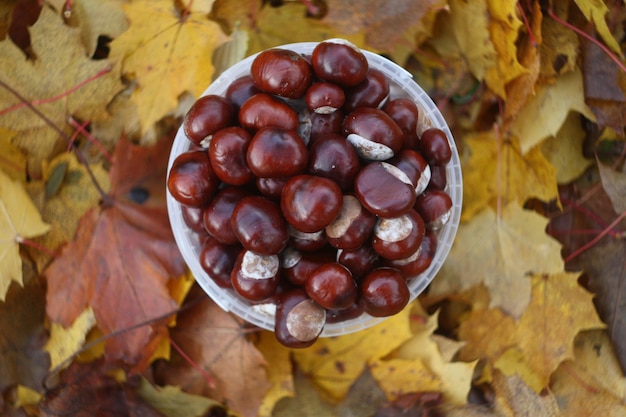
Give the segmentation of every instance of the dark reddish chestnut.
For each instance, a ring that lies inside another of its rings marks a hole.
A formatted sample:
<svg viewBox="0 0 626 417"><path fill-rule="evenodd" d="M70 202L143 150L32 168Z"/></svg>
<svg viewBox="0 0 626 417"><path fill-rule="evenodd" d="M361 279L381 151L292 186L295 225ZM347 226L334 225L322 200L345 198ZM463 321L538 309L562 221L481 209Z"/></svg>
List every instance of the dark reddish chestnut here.
<svg viewBox="0 0 626 417"><path fill-rule="evenodd" d="M350 271L344 266L338 263L326 263L313 271L309 276L306 282L306 291L310 298L326 309L344 309L349 307L356 302L358 294L358 289Z"/></svg>
<svg viewBox="0 0 626 417"><path fill-rule="evenodd" d="M431 178L429 184L429 188L440 190L444 190L447 185L447 180L446 165L432 165L430 168L431 174Z"/></svg>
<svg viewBox="0 0 626 417"><path fill-rule="evenodd" d="M363 314L364 310L362 303L358 300L353 304L345 309L331 310L327 310L326 315L326 323L336 323L357 318Z"/></svg>
<svg viewBox="0 0 626 417"><path fill-rule="evenodd" d="M209 146L209 157L213 168L217 176L225 183L238 186L243 185L250 182L254 179L254 175L247 165L246 157L248 146L251 140L251 136L245 129L238 127L230 127L220 130L214 134Z"/></svg>
<svg viewBox="0 0 626 417"><path fill-rule="evenodd" d="M365 312L375 317L387 317L398 313L407 305L410 298L410 292L404 276L401 272L395 269L386 267L382 267L376 269L371 272L361 281L360 285L361 295Z"/></svg>
<svg viewBox="0 0 626 417"><path fill-rule="evenodd" d="M257 93L261 92L254 84L251 75L244 75L232 82L227 89L225 93L225 97L233 103L237 110L238 110L245 101Z"/></svg>
<svg viewBox="0 0 626 417"><path fill-rule="evenodd" d="M398 217L408 212L415 202L416 197L415 188L407 176L398 168L386 162L372 162L364 167L358 174L354 185L355 189L355 193L362 205L372 213L384 218Z"/></svg>
<svg viewBox="0 0 626 417"><path fill-rule="evenodd" d="M365 80L369 67L366 57L355 45L343 40L328 40L318 44L314 49L311 58L311 63L314 72L320 79L334 83L345 87L354 86Z"/></svg>
<svg viewBox="0 0 626 417"><path fill-rule="evenodd" d="M445 165L451 160L452 152L446 134L443 130L436 128L429 128L422 133L420 137L420 151L430 165Z"/></svg>
<svg viewBox="0 0 626 417"><path fill-rule="evenodd" d="M437 237L434 231L427 231L418 250L413 254L407 258L399 260L395 260L391 261L387 260L383 262L384 266L395 268L399 270L408 278L416 277L427 269L431 264L436 251L437 243Z"/></svg>
<svg viewBox="0 0 626 417"><path fill-rule="evenodd" d="M204 228L203 217L204 207L196 207L181 205L181 210L183 219L185 223L190 229L199 234L203 235L207 233L206 229Z"/></svg>
<svg viewBox="0 0 626 417"><path fill-rule="evenodd" d="M397 167L406 174L413 184L417 195L421 194L427 187L431 178L431 168L421 154L416 151L408 149L404 149L388 162Z"/></svg>
<svg viewBox="0 0 626 417"><path fill-rule="evenodd" d="M281 210L286 221L296 229L308 233L320 231L330 224L340 213L342 206L342 194L338 185L329 179L303 174L291 178L285 185L281 194Z"/></svg>
<svg viewBox="0 0 626 417"><path fill-rule="evenodd" d="M385 160L391 158L403 148L403 135L401 130L391 117L381 110L375 108L361 107L355 110L346 116L342 126L343 133L347 136L347 140L354 146L357 152L362 158L372 160Z"/></svg>
<svg viewBox="0 0 626 417"><path fill-rule="evenodd" d="M197 99L184 117L183 126L183 130L190 141L197 145L201 145L204 140L211 137L215 132L226 127L234 125L236 120L236 110L233 104L226 98L216 95L207 95Z"/></svg>
<svg viewBox="0 0 626 417"><path fill-rule="evenodd" d="M311 85L305 95L305 101L309 109L313 112L323 114L333 113L344 105L345 97L343 89L336 84L325 82L319 82Z"/></svg>
<svg viewBox="0 0 626 417"><path fill-rule="evenodd" d="M252 172L257 176L266 178L277 177L289 177L297 174L301 172L306 168L308 159L308 151L306 146L298 134L293 130L286 130L274 127L266 127L260 129L253 137L248 147L246 159L247 165Z"/></svg>
<svg viewBox="0 0 626 417"><path fill-rule="evenodd" d="M277 255L260 255L248 250L244 250L238 255L231 273L231 282L233 287L238 294L250 301L262 301L268 299L274 295L278 286L279 280L280 263Z"/></svg>
<svg viewBox="0 0 626 417"><path fill-rule="evenodd" d="M304 286L312 272L321 266L335 261L335 255L334 251L327 250L323 250L316 252L301 252L291 247L287 247L281 254L281 263L283 270L283 276L296 286Z"/></svg>
<svg viewBox="0 0 626 417"><path fill-rule="evenodd" d="M315 342L322 331L326 322L326 310L321 306L309 298L303 289L293 289L280 295L276 310L275 325L275 336L280 343L286 346L294 348L302 348L310 346Z"/></svg>
<svg viewBox="0 0 626 417"><path fill-rule="evenodd" d="M374 230L374 235L372 239L372 248L385 259L394 260L403 259L408 257L416 251L420 246L425 234L425 227L424 222L418 213L414 210L410 210L407 214L394 218L379 218Z"/></svg>
<svg viewBox="0 0 626 417"><path fill-rule="evenodd" d="M353 187L354 180L360 169L361 165L359 158L354 148L343 136L334 133L330 133L323 136L318 137L310 144L308 166L307 170L310 174L330 179L337 183L343 191L348 191Z"/></svg>
<svg viewBox="0 0 626 417"><path fill-rule="evenodd" d="M261 196L249 196L244 198L235 206L231 219L231 226L239 241L245 249L249 250L261 255L271 255L278 254L286 245L289 239L287 224L281 215L280 210L277 204Z"/></svg>
<svg viewBox="0 0 626 417"><path fill-rule="evenodd" d="M348 268L351 272L353 276L357 281L375 268L379 266L380 258L370 245L364 245L352 251L344 250L339 250L337 253L337 261Z"/></svg>
<svg viewBox="0 0 626 417"><path fill-rule="evenodd" d="M299 123L298 114L293 108L283 101L268 94L260 93L253 96L243 103L238 115L239 122L241 126L250 131L255 132L263 127L268 127L268 126L281 128L287 130L297 130Z"/></svg>
<svg viewBox="0 0 626 417"><path fill-rule="evenodd" d="M310 134L309 134L311 141L328 133L335 133L339 134L341 130L341 126L344 119L344 111L338 110L329 114L324 114L314 113L310 114Z"/></svg>
<svg viewBox="0 0 626 417"><path fill-rule="evenodd" d="M417 106L411 99L405 98L398 98L386 102L382 109L392 118L401 129L404 135L417 135L417 127L419 115L419 111Z"/></svg>
<svg viewBox="0 0 626 417"><path fill-rule="evenodd" d="M346 113L351 112L356 109L362 107L378 108L389 95L390 88L388 79L381 71L370 68L365 78L362 82L355 86L346 90L345 97L344 109Z"/></svg>
<svg viewBox="0 0 626 417"><path fill-rule="evenodd" d="M356 197L349 195L344 195L342 209L338 216L331 224L326 227L326 236L329 244L338 249L353 250L359 248L370 238L376 222L376 216L364 208Z"/></svg>
<svg viewBox="0 0 626 417"><path fill-rule="evenodd" d="M207 207L203 214L203 222L205 230L216 240L221 244L232 245L239 242L238 238L235 234L231 226L231 218L235 207L243 198L250 195L250 191L246 189L235 187L226 187L219 190Z"/></svg>
<svg viewBox="0 0 626 417"><path fill-rule="evenodd" d="M220 181L211 166L208 154L206 150L196 150L182 153L175 159L170 170L167 184L168 190L174 199L182 204L195 207L203 207L207 204L217 191Z"/></svg>
<svg viewBox="0 0 626 417"><path fill-rule="evenodd" d="M275 200L279 200L281 195L282 190L284 186L289 179L288 177L280 177L266 178L260 177L255 179L256 186L259 192L264 196L271 199Z"/></svg>
<svg viewBox="0 0 626 417"><path fill-rule="evenodd" d="M238 256L243 249L240 245L225 245L221 244L214 239L209 237L205 241L202 246L199 259L200 264L204 270L217 285L222 288L232 288L231 274Z"/></svg>
<svg viewBox="0 0 626 417"><path fill-rule="evenodd" d="M327 239L324 229L317 232L308 233L302 232L289 225L290 243L297 250L308 252L313 252L322 249L327 243Z"/></svg>
<svg viewBox="0 0 626 417"><path fill-rule="evenodd" d="M452 200L446 192L432 189L425 192L416 199L415 206L416 211L420 214L429 230L437 230L447 223L451 215L452 209Z"/></svg>
<svg viewBox="0 0 626 417"><path fill-rule="evenodd" d="M272 48L264 51L258 54L252 63L250 73L254 83L260 90L268 93L290 98L299 98L303 96L311 83L312 77L311 67L308 61L301 55L296 52L290 50L278 48Z"/></svg>

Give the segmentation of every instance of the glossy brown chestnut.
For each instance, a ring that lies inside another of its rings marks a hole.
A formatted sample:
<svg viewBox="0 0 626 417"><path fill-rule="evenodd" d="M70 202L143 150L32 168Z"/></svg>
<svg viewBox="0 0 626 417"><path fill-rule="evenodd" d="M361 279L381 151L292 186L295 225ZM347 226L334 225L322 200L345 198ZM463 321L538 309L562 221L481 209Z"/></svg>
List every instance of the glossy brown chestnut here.
<svg viewBox="0 0 626 417"><path fill-rule="evenodd" d="M203 207L207 204L217 191L220 181L211 166L208 154L206 150L195 150L186 152L179 155L174 161L170 170L167 184L168 190L174 199L182 204L194 207Z"/></svg>
<svg viewBox="0 0 626 417"><path fill-rule="evenodd" d="M447 223L451 215L452 209L452 200L446 192L432 189L425 192L416 199L415 206L416 211L421 215L426 225L426 228L430 230L437 230Z"/></svg>
<svg viewBox="0 0 626 417"><path fill-rule="evenodd" d="M359 281L363 277L375 268L379 266L381 260L379 256L370 245L364 245L352 251L344 250L337 250L337 261L348 268L351 272L355 280Z"/></svg>
<svg viewBox="0 0 626 417"><path fill-rule="evenodd" d="M360 169L361 163L357 154L354 148L343 136L334 133L330 133L319 137L312 141L309 147L309 156L307 172L310 174L330 179L337 183L343 191L348 191L353 187L354 180Z"/></svg>
<svg viewBox="0 0 626 417"><path fill-rule="evenodd" d="M431 168L421 154L415 150L405 149L392 158L389 162L404 172L415 186L415 190L417 195L421 194L427 187L431 179Z"/></svg>
<svg viewBox="0 0 626 417"><path fill-rule="evenodd" d="M212 135L219 130L235 124L236 118L236 110L233 104L227 99L221 96L215 95L206 95L196 100L190 109L186 114L183 121L183 128L184 132L191 142L199 146L204 140Z"/></svg>
<svg viewBox="0 0 626 417"><path fill-rule="evenodd" d="M343 89L336 84L325 82L319 82L311 85L305 95L305 101L309 109L313 112L323 114L333 113L344 105L345 97Z"/></svg>
<svg viewBox="0 0 626 417"><path fill-rule="evenodd" d="M388 79L381 71L370 68L365 78L361 83L346 90L345 95L344 111L348 113L360 107L365 107L378 108L389 95L390 88Z"/></svg>
<svg viewBox="0 0 626 417"><path fill-rule="evenodd" d="M281 265L283 269L283 276L296 286L304 286L312 272L321 266L335 261L335 255L334 251L328 250L323 250L316 252L302 252L288 246L281 254Z"/></svg>
<svg viewBox="0 0 626 417"><path fill-rule="evenodd" d="M309 62L301 55L296 52L286 49L278 48L274 48L263 51L256 56L252 63L250 73L256 87L265 92L294 99L302 97L311 84L312 76L312 71Z"/></svg>
<svg viewBox="0 0 626 417"><path fill-rule="evenodd" d="M273 127L263 127L253 137L247 149L246 161L249 168L257 177L269 178L274 177L289 177L298 174L305 170L308 160L308 151L306 146L296 131Z"/></svg>
<svg viewBox="0 0 626 417"><path fill-rule="evenodd" d="M326 227L326 236L329 244L338 249L353 250L358 248L364 244L370 238L376 222L376 216L364 208L356 197L349 195L344 195L342 209L339 215L331 224Z"/></svg>
<svg viewBox="0 0 626 417"><path fill-rule="evenodd" d="M324 230L316 232L308 233L302 232L289 225L290 243L295 249L306 252L314 252L319 250L326 246L327 242L327 238Z"/></svg>
<svg viewBox="0 0 626 417"><path fill-rule="evenodd" d="M392 118L401 129L404 135L417 135L417 127L419 115L419 111L417 105L411 99L405 98L396 98L385 103L382 109Z"/></svg>
<svg viewBox="0 0 626 417"><path fill-rule="evenodd" d="M355 148L357 152L362 158L370 160L385 160L391 158L403 148L403 135L401 130L391 117L381 110L374 108L364 107L360 107L348 114L345 119L342 126L342 130L347 139Z"/></svg>
<svg viewBox="0 0 626 417"><path fill-rule="evenodd" d="M298 230L310 233L322 230L338 216L342 207L342 194L338 185L329 179L305 174L301 174L290 179L285 185L281 194L281 210L286 221Z"/></svg>
<svg viewBox="0 0 626 417"><path fill-rule="evenodd" d="M275 293L279 283L279 275L280 269L278 255L272 255L267 256L258 254L248 250L244 250L238 255L231 273L231 281L233 289L240 295L250 301L262 301L272 297Z"/></svg>
<svg viewBox="0 0 626 417"><path fill-rule="evenodd" d="M375 317L387 317L398 313L407 305L410 298L410 292L404 276L401 272L395 269L386 267L380 267L369 273L360 283L361 296L363 303L365 312Z"/></svg>
<svg viewBox="0 0 626 417"><path fill-rule="evenodd" d="M307 279L305 289L310 298L326 309L341 309L348 308L356 302L358 294L358 289L350 271L344 266L338 263L326 263L313 271Z"/></svg>
<svg viewBox="0 0 626 417"><path fill-rule="evenodd" d="M233 211L231 219L231 226L234 233L244 248L261 255L271 255L278 254L286 245L289 239L287 224L280 213L280 209L277 204L261 196L248 196L239 201Z"/></svg>
<svg viewBox="0 0 626 417"><path fill-rule="evenodd" d="M185 223L190 229L199 234L203 235L207 233L206 229L204 228L203 217L204 207L194 207L183 205L181 205L181 210L183 219Z"/></svg>
<svg viewBox="0 0 626 417"><path fill-rule="evenodd" d="M260 177L255 180L256 187L260 193L264 196L273 200L279 200L281 195L282 190L284 186L289 179L289 177L278 177L266 178Z"/></svg>
<svg viewBox="0 0 626 417"><path fill-rule="evenodd" d="M246 158L248 146L251 140L251 136L245 129L238 127L229 127L218 131L214 134L209 146L209 156L213 169L220 180L227 184L239 186L250 182L254 179L254 175L247 165Z"/></svg>
<svg viewBox="0 0 626 417"><path fill-rule="evenodd" d="M224 187L218 191L205 210L203 214L203 222L205 230L216 240L221 244L232 245L239 242L238 238L235 234L231 226L231 217L236 206L243 198L248 196L252 193L247 189L236 187Z"/></svg>
<svg viewBox="0 0 626 417"><path fill-rule="evenodd" d="M261 92L255 85L250 75L244 75L232 82L228 87L225 93L225 97L233 103L237 110L238 110L245 101L254 95Z"/></svg>
<svg viewBox="0 0 626 417"><path fill-rule="evenodd" d="M418 250L413 254L407 258L399 260L384 260L383 265L397 269L403 273L408 278L416 277L427 269L431 264L436 252L437 244L437 235L432 231L427 231Z"/></svg>
<svg viewBox="0 0 626 417"><path fill-rule="evenodd" d="M379 218L375 227L371 243L374 250L385 259L391 260L395 260L407 258L417 250L420 246L425 234L425 225L420 215L414 210L410 210L407 214L394 218Z"/></svg>
<svg viewBox="0 0 626 417"><path fill-rule="evenodd" d="M295 289L282 293L277 304L275 320L275 336L280 343L291 348L302 348L310 346L316 341L323 329L326 322L326 310L309 298L303 289Z"/></svg>
<svg viewBox="0 0 626 417"><path fill-rule="evenodd" d="M429 188L440 190L444 190L447 185L447 180L446 165L432 165L430 168L431 174L431 178L429 184Z"/></svg>
<svg viewBox="0 0 626 417"><path fill-rule="evenodd" d="M357 299L357 301L348 307L343 309L333 310L326 310L326 323L336 323L345 321L357 318L363 314L364 310L362 303Z"/></svg>
<svg viewBox="0 0 626 417"><path fill-rule="evenodd" d="M341 126L344 119L344 113L341 109L329 114L310 113L310 123L311 123L309 136L311 141L328 133L335 133L339 134L341 130Z"/></svg>
<svg viewBox="0 0 626 417"><path fill-rule="evenodd" d="M201 249L199 260L200 264L212 280L221 288L232 288L231 274L238 256L243 249L239 244L233 245L225 245L221 244L209 236L204 242Z"/></svg>
<svg viewBox="0 0 626 417"><path fill-rule="evenodd" d="M372 162L364 167L357 176L354 184L356 196L364 207L375 215L386 218L398 217L408 212L415 202L416 196L415 189L412 183L406 175L396 167L386 162Z"/></svg>
<svg viewBox="0 0 626 417"><path fill-rule="evenodd" d="M334 83L345 87L354 86L362 82L367 74L369 67L366 57L357 47L347 41L339 40L330 40L319 43L314 49L311 58L311 63L314 72L320 79Z"/></svg>
<svg viewBox="0 0 626 417"><path fill-rule="evenodd" d="M255 132L264 127L276 127L288 130L297 130L299 123L298 114L293 108L283 101L268 94L260 93L249 98L241 107L238 116L240 125L251 132Z"/></svg>
<svg viewBox="0 0 626 417"><path fill-rule="evenodd" d="M434 165L445 165L451 160L452 152L446 135L443 130L436 128L429 128L422 133L420 137L420 151L429 164Z"/></svg>

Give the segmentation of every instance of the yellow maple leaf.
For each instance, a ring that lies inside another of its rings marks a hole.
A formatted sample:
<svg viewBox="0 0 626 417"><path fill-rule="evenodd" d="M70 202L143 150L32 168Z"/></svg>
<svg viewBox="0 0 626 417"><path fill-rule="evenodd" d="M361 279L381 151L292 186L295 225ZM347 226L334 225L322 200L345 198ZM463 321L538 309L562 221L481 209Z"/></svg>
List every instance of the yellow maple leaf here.
<svg viewBox="0 0 626 417"><path fill-rule="evenodd" d="M19 251L19 243L25 238L29 238L46 233L50 226L42 221L40 214L19 182L11 180L4 172L0 171L0 301L4 301L10 285L13 280L22 286L22 263Z"/></svg>
<svg viewBox="0 0 626 417"><path fill-rule="evenodd" d="M362 331L335 337L321 338L309 348L293 351L294 358L300 369L312 379L316 385L323 389L329 396L338 401L344 398L353 382L361 375L366 365L386 355L412 336L409 326L409 316L412 306L407 306L403 311L387 319L376 325Z"/></svg>
<svg viewBox="0 0 626 417"><path fill-rule="evenodd" d="M579 333L574 342L574 352L575 360L564 361L554 373L551 382L551 390L560 405L563 417L610 416L622 417L626 416L626 408L623 403L626 396L626 377L621 373L619 364L613 347L605 330L591 330Z"/></svg>
<svg viewBox="0 0 626 417"><path fill-rule="evenodd" d="M545 201L550 201L558 197L558 193L555 169L544 156L538 146L522 154L515 137L505 141L497 137L494 131L480 133L468 134L464 139L465 145L468 149L468 157L463 161L464 187L462 220L467 220L487 206L496 207L498 199L503 206L512 201L524 202L533 197Z"/></svg>
<svg viewBox="0 0 626 417"><path fill-rule="evenodd" d="M609 10L603 0L575 0L574 1L580 9L584 16L590 21L594 23L596 29L604 41L611 49L614 52L621 56L621 47L614 37L606 22L605 17Z"/></svg>
<svg viewBox="0 0 626 417"><path fill-rule="evenodd" d="M50 336L44 348L50 355L50 369L52 370L61 365L79 351L84 344L88 333L94 327L96 320L92 309L88 306L67 329L57 323L52 322L50 326Z"/></svg>
<svg viewBox="0 0 626 417"><path fill-rule="evenodd" d="M484 210L469 222L461 225L452 249L437 278L431 284L430 295L445 294L465 290L483 282L489 290L491 307L500 307L514 316L518 317L523 313L531 299L531 282L529 275L535 273L556 273L563 270L564 265L560 253L560 244L545 233L547 219L532 211L523 209L513 202L504 208L499 219L491 208Z"/></svg>
<svg viewBox="0 0 626 417"><path fill-rule="evenodd" d="M260 406L258 412L258 417L268 417L272 416L272 411L279 400L286 397L295 397L295 392L291 359L291 350L278 342L273 332L261 331L259 341L256 346L270 365L267 369L267 373L268 379L271 385L269 389L266 393Z"/></svg>
<svg viewBox="0 0 626 417"><path fill-rule="evenodd" d="M438 314L426 317L426 322L417 329L414 336L385 358L373 362L370 367L372 374L388 397L392 400L404 393L426 391L437 391L442 392L445 400L453 404L463 404L467 402L467 397L471 384L475 362L468 363L462 362L451 362L443 357L439 343L433 336L438 326Z"/></svg>
<svg viewBox="0 0 626 417"><path fill-rule="evenodd" d="M132 97L138 108L142 129L148 129L169 112L176 108L179 96L188 91L197 98L210 84L214 69L211 59L213 50L228 39L217 23L210 21L206 14L192 11L187 17L180 16L172 0L141 0L125 4L124 8L130 22L129 29L111 43L111 59L122 59L122 71L136 80L137 86Z"/></svg>
<svg viewBox="0 0 626 417"><path fill-rule="evenodd" d="M460 358L467 361L483 358L491 369L499 369L506 375L518 374L532 388L537 392L547 386L551 375L564 360L574 358L574 339L579 331L604 327L598 316L592 301L593 295L581 287L577 281L578 274L561 272L556 274L536 274L532 276L532 300L518 321L507 315L500 308L473 310L459 326L459 338L468 342L460 351ZM501 362L497 361L511 348L519 349L520 360L515 363L509 360Z"/></svg>

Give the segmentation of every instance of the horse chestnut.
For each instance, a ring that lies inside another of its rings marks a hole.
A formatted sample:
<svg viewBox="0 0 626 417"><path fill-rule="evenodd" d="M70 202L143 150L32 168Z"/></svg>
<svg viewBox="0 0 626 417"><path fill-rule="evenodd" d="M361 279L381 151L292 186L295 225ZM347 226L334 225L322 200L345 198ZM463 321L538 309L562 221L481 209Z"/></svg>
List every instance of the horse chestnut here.
<svg viewBox="0 0 626 417"><path fill-rule="evenodd" d="M239 201L232 212L231 222L231 226L234 233L243 247L260 255L274 255L279 253L286 245L289 239L287 224L281 214L277 204L261 196L248 196Z"/></svg>
<svg viewBox="0 0 626 417"><path fill-rule="evenodd" d="M326 321L326 310L314 301L309 298L303 289L294 289L284 293L280 296L277 304L275 320L275 334L278 341L286 346L294 348L302 348L310 346L315 342L322 331Z"/></svg>
<svg viewBox="0 0 626 417"><path fill-rule="evenodd" d="M303 96L311 83L312 77L312 72L309 62L301 55L291 50L278 48L272 48L264 51L258 54L252 63L250 73L255 86L265 92L289 98L299 98Z"/></svg>

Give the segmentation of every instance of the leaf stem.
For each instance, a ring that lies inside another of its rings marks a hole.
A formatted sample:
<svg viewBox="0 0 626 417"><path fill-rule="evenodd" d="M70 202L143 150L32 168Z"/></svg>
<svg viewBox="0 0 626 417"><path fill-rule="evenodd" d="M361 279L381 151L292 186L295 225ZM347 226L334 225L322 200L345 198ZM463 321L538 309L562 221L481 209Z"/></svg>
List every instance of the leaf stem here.
<svg viewBox="0 0 626 417"><path fill-rule="evenodd" d="M169 337L169 341L177 352L195 369L202 374L203 377L211 388L215 388L215 382L211 376L203 369L191 358L177 345L171 337Z"/></svg>
<svg viewBox="0 0 626 417"><path fill-rule="evenodd" d="M521 15L524 22L524 24L528 32L529 38L533 47L536 47L537 45L536 39L532 30L530 23L526 14L522 6L518 0L517 5L517 7Z"/></svg>
<svg viewBox="0 0 626 417"><path fill-rule="evenodd" d="M48 255L53 258L56 258L58 255L58 253L43 245L42 245L35 241L23 237L18 235L15 239L16 241L17 242L34 248Z"/></svg>
<svg viewBox="0 0 626 417"><path fill-rule="evenodd" d="M626 217L626 210L619 216L609 225L600 233L594 238L573 252L564 259L565 263L569 262L594 245L605 236L610 233L613 228Z"/></svg>
<svg viewBox="0 0 626 417"><path fill-rule="evenodd" d="M0 85L12 94L22 102L56 132L69 143L70 139L68 135L45 115L17 91L2 80L0 80ZM85 167L94 185L105 203L111 203L111 198L104 190L95 177L84 154L78 148L74 146L74 151L78 159Z"/></svg>
<svg viewBox="0 0 626 417"><path fill-rule="evenodd" d="M93 145L97 147L99 151L103 154L108 161L112 163L113 158L111 154L104 147L97 138L94 137L90 132L85 129L89 122L89 121L84 122L81 126L71 115L68 119L68 123L89 140Z"/></svg>

